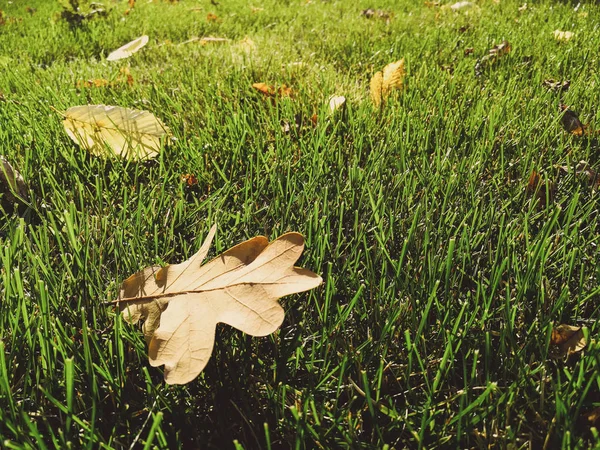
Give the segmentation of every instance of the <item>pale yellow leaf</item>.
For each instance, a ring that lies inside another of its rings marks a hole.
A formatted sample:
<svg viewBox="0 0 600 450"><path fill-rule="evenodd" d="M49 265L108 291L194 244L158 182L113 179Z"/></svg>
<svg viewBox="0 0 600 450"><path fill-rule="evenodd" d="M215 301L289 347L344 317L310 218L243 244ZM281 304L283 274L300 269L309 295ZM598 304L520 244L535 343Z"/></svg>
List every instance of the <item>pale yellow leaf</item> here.
<svg viewBox="0 0 600 450"><path fill-rule="evenodd" d="M556 30L554 32L554 38L559 41L567 41L574 37L574 33L570 31L566 31Z"/></svg>
<svg viewBox="0 0 600 450"><path fill-rule="evenodd" d="M149 345L149 359L152 366L165 365L165 381L170 384L185 384L196 378L206 365L213 350L216 323L225 323L253 336L263 336L273 332L283 323L284 311L276 300L283 296L312 289L322 283L321 277L308 270L294 266L304 247L304 239L299 233L287 233L269 244L265 237L258 236L233 247L205 265L199 265L206 254L214 233L214 226L200 251L183 263L160 268L148 268L133 275L123 283L117 302L124 318L131 322L145 318L144 333Z"/></svg>
<svg viewBox="0 0 600 450"><path fill-rule="evenodd" d="M149 39L147 35L142 36L128 43L116 50L110 53L107 58L108 61L114 61L127 58L138 51L147 44Z"/></svg>
<svg viewBox="0 0 600 450"><path fill-rule="evenodd" d="M346 98L343 96L331 96L329 100L329 110L330 114L334 114L337 111L344 107L346 102Z"/></svg>
<svg viewBox="0 0 600 450"><path fill-rule="evenodd" d="M405 75L405 70L404 59L389 64L384 67L383 71L378 72L371 78L370 85L370 92L372 100L375 106L378 107L388 98L392 90L402 88Z"/></svg>
<svg viewBox="0 0 600 450"><path fill-rule="evenodd" d="M109 147L115 154L132 160L144 160L154 157L160 152L161 138L169 133L168 128L150 112L105 105L83 105L69 108L65 113L63 124L67 133L73 141L97 155L110 155Z"/></svg>

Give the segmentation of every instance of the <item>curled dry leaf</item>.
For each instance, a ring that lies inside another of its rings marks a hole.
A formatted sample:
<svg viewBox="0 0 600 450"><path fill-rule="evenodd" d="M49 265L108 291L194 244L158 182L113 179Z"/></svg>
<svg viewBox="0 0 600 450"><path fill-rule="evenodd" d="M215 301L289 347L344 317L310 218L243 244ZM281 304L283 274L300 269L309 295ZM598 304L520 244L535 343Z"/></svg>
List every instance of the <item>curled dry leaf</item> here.
<svg viewBox="0 0 600 450"><path fill-rule="evenodd" d="M107 146L117 155L134 160L143 160L151 158L157 155L161 147L161 139L169 133L168 128L150 112L113 106L99 105L83 105L69 108L65 113L63 124L67 133L72 140L96 155L103 156L110 155Z"/></svg>
<svg viewBox="0 0 600 450"><path fill-rule="evenodd" d="M368 19L375 18L385 20L389 22L393 16L393 13L386 11L377 9L377 10L371 8L367 8L369 9L366 9L361 12L361 16L362 16Z"/></svg>
<svg viewBox="0 0 600 450"><path fill-rule="evenodd" d="M5 197L9 203L14 204L19 199L28 201L27 187L21 174L13 168L11 164L2 156L0 156L0 194Z"/></svg>
<svg viewBox="0 0 600 450"><path fill-rule="evenodd" d="M128 58L142 48L147 44L149 39L147 35L144 35L128 43L116 50L110 53L107 58L107 61L114 61L123 59Z"/></svg>
<svg viewBox="0 0 600 450"><path fill-rule="evenodd" d="M555 350L558 350L557 356L562 357L582 351L587 344L583 329L582 327L573 326L564 324L561 324L553 329L550 342L551 345L555 346Z"/></svg>
<svg viewBox="0 0 600 450"><path fill-rule="evenodd" d="M568 41L572 38L574 37L574 33L570 31L567 31L555 30L553 34L554 34L554 38L559 41Z"/></svg>
<svg viewBox="0 0 600 450"><path fill-rule="evenodd" d="M333 114L337 111L345 107L346 102L346 98L343 96L332 96L329 100L329 114Z"/></svg>
<svg viewBox="0 0 600 450"><path fill-rule="evenodd" d="M527 194L532 195L534 194L538 201L538 207L544 208L548 201L552 201L554 197L556 186L554 182L544 180L540 174L536 170L532 170L525 190Z"/></svg>
<svg viewBox="0 0 600 450"><path fill-rule="evenodd" d="M379 71L371 78L370 85L370 93L372 101L376 107L380 107L385 101L393 90L402 88L405 75L405 68L404 59L389 64L384 67L383 71Z"/></svg>
<svg viewBox="0 0 600 450"><path fill-rule="evenodd" d="M570 81L567 80L563 81L556 81L552 79L547 79L543 81L543 86L555 92L567 92L570 86Z"/></svg>
<svg viewBox="0 0 600 450"><path fill-rule="evenodd" d="M131 276L121 284L119 297L116 301L124 319L132 323L144 319L143 331L149 347L149 361L152 366L165 365L164 376L168 384L185 384L197 377L207 364L213 349L217 323L225 323L253 336L264 336L274 332L281 324L284 318L284 311L277 301L280 297L312 289L321 284L322 278L309 270L293 266L303 251L304 239L299 233L288 233L269 243L267 238L261 236L253 238L233 247L208 263L200 265L207 254L216 230L214 225L199 251L183 263L162 267L149 267Z"/></svg>
<svg viewBox="0 0 600 450"><path fill-rule="evenodd" d="M558 106L562 112L561 123L564 129L568 132L574 135L578 136L582 136L589 133L586 125L583 125L578 116L575 112L570 109L567 105L562 104Z"/></svg>
<svg viewBox="0 0 600 450"><path fill-rule="evenodd" d="M261 82L262 83L253 83L252 87L257 90L264 95L271 98L278 97L291 97L292 93L292 89L286 86L285 84L278 88Z"/></svg>
<svg viewBox="0 0 600 450"><path fill-rule="evenodd" d="M489 50L487 55L478 60L475 66L475 75L480 76L486 68L492 65L501 57L509 53L512 49L510 43L505 40L503 42L493 47Z"/></svg>

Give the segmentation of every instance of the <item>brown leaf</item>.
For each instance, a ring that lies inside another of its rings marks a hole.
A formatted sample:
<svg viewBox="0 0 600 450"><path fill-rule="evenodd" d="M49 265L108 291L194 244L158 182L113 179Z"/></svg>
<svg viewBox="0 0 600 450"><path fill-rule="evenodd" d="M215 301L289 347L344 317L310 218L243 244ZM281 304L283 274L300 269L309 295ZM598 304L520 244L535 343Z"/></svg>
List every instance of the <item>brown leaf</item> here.
<svg viewBox="0 0 600 450"><path fill-rule="evenodd" d="M590 427L600 428L600 407L598 407L594 409L594 410L583 413L581 416L583 420L586 424Z"/></svg>
<svg viewBox="0 0 600 450"><path fill-rule="evenodd" d="M191 187L198 184L198 180L195 175L191 174L187 173L189 174L183 174L181 177L182 182L185 182L188 187Z"/></svg>
<svg viewBox="0 0 600 450"><path fill-rule="evenodd" d="M401 89L403 86L403 82L405 75L405 70L404 59L389 64L384 67L383 71L379 71L371 78L370 85L370 92L371 98L375 106L378 107L385 103L393 89Z"/></svg>
<svg viewBox="0 0 600 450"><path fill-rule="evenodd" d="M27 187L21 174L16 170L12 166L3 156L0 156L0 198L4 196L9 203L13 204L18 200L23 200L28 201Z"/></svg>
<svg viewBox="0 0 600 450"><path fill-rule="evenodd" d="M216 15L212 13L208 13L206 18L208 22L215 22L220 21L219 17Z"/></svg>
<svg viewBox="0 0 600 450"><path fill-rule="evenodd" d="M128 5L130 9L135 7L136 0L128 0Z"/></svg>
<svg viewBox="0 0 600 450"><path fill-rule="evenodd" d="M253 238L233 247L208 263L200 265L206 256L216 230L213 225L206 240L196 254L183 263L162 267L149 267L133 275L122 283L117 303L123 317L131 323L144 319L143 331L149 346L149 359L152 366L165 365L164 376L168 384L185 384L196 378L206 365L212 353L217 323L225 323L253 336L266 336L278 329L284 318L284 311L277 301L280 297L312 289L321 284L321 277L308 270L294 266L304 247L304 239L299 233L288 233L269 243L267 238L261 236Z"/></svg>
<svg viewBox="0 0 600 450"><path fill-rule="evenodd" d="M532 170L531 174L529 178L528 183L526 187L526 193L532 195L534 193L539 202L538 206L542 208L546 207L547 200L553 200L556 188L555 184L551 181L546 182L536 170Z"/></svg>
<svg viewBox="0 0 600 450"><path fill-rule="evenodd" d="M481 75L485 69L491 66L498 61L499 58L507 54L511 51L511 46L509 42L505 40L501 43L493 47L489 50L487 55L478 60L475 66L475 72L477 76Z"/></svg>
<svg viewBox="0 0 600 450"><path fill-rule="evenodd" d="M385 20L389 22L393 16L393 13L386 11L377 9L377 10L371 9L373 8L370 8L366 9L361 12L361 16L362 16L368 19L375 18Z"/></svg>
<svg viewBox="0 0 600 450"><path fill-rule="evenodd" d="M573 326L562 324L553 329L551 337L550 344L557 347L558 355L562 357L582 351L585 347L587 343L585 337L582 327Z"/></svg>
<svg viewBox="0 0 600 450"><path fill-rule="evenodd" d="M566 92L569 88L571 83L567 80L560 82L562 81L556 81L552 79L547 79L543 81L543 86L544 86L550 90L557 92Z"/></svg>
<svg viewBox="0 0 600 450"><path fill-rule="evenodd" d="M284 84L277 88L273 86L261 82L259 83L253 83L252 87L257 90L264 95L271 98L280 97L291 97L292 93L292 89Z"/></svg>
<svg viewBox="0 0 600 450"><path fill-rule="evenodd" d="M582 136L589 133L586 126L582 124L577 114L566 105L562 104L559 107L563 114L561 118L561 122L564 129L568 132L574 135L578 136Z"/></svg>
<svg viewBox="0 0 600 450"><path fill-rule="evenodd" d="M94 87L95 88L104 87L109 85L109 81L105 79L101 78L100 79L78 80L76 84L77 89L84 88L90 88Z"/></svg>

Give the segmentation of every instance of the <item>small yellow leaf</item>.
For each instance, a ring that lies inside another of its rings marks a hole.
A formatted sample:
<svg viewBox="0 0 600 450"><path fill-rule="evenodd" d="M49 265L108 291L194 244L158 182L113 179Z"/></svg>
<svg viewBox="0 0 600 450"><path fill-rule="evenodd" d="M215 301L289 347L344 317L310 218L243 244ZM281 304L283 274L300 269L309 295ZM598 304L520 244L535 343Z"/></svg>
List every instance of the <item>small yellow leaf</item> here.
<svg viewBox="0 0 600 450"><path fill-rule="evenodd" d="M346 98L343 96L332 96L329 100L329 110L330 114L334 114L337 111L344 107L346 102Z"/></svg>
<svg viewBox="0 0 600 450"><path fill-rule="evenodd" d="M405 70L404 59L389 64L384 67L383 71L378 72L371 78L370 85L370 92L372 100L375 106L378 107L388 98L392 90L402 88L405 75Z"/></svg>
<svg viewBox="0 0 600 450"><path fill-rule="evenodd" d="M69 108L65 113L63 124L67 133L72 140L96 155L108 156L107 147L111 149L114 154L133 160L143 160L151 158L157 155L161 147L161 138L167 135L169 131L167 127L150 112L105 105L83 105Z"/></svg>
<svg viewBox="0 0 600 450"><path fill-rule="evenodd" d="M294 266L304 247L304 239L299 233L288 233L269 243L267 238L261 236L253 238L233 247L208 263L200 265L207 253L216 230L214 225L200 250L185 262L160 268L149 267L133 275L122 283L117 303L124 319L132 323L144 318L143 330L148 344L150 365L155 366L165 365L164 380L170 384L185 384L197 377L207 364L213 349L217 323L225 323L253 336L265 336L278 329L284 318L284 310L276 300L281 297L315 288L322 283L321 277L308 270Z"/></svg>
<svg viewBox="0 0 600 450"><path fill-rule="evenodd" d="M114 51L109 54L106 61L114 61L122 59L129 58L133 54L137 52L147 44L149 39L147 35L145 35L134 40Z"/></svg>
<svg viewBox="0 0 600 450"><path fill-rule="evenodd" d="M554 32L554 38L559 41L567 41L574 37L574 33L570 31L566 31L556 30Z"/></svg>

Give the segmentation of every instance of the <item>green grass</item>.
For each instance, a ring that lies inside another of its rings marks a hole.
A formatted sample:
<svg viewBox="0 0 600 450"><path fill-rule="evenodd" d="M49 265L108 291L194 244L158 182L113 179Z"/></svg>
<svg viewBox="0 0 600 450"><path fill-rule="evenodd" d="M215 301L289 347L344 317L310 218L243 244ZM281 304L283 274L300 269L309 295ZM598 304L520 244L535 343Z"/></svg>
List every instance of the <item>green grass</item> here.
<svg viewBox="0 0 600 450"><path fill-rule="evenodd" d="M600 171L598 139L572 136L561 129L558 104L567 103L595 130L599 94L600 7L588 2L576 9L568 2L540 1L520 13L518 1L478 1L481 10L459 14L407 0L219 2L139 2L125 17L126 2L106 1L111 13L73 28L60 17L60 4L49 1L1 3L5 24L0 26L0 151L23 175L29 187L30 206L0 210L0 439L4 448L326 448L588 448L599 444L598 432L581 417L600 405L600 348L597 342L600 292L598 193L575 168L581 159ZM141 329L126 323L104 302L115 298L120 282L146 265L179 262L194 254L213 222L219 226L211 256L260 233L272 238L291 230L305 234L307 247L299 264L324 276L321 288L281 299L287 315L281 330L266 338L253 338L220 324L213 356L200 378L185 386L166 386L160 368L150 368ZM151 110L170 127L176 139L153 161L139 163L93 157L69 140L57 111L88 102ZM368 93L369 79L376 70L404 56L407 64L406 89L392 97L382 112L373 110ZM551 331L559 323L588 326L588 347L567 359L552 358ZM130 59L114 63L104 61L110 51L143 34L151 36L148 46ZM272 103L250 88L254 81L293 87L295 97ZM476 77L475 62L505 38L513 50ZM116 81L121 67L128 67L135 82L97 88L77 88L77 81L100 78ZM524 191L532 169L556 185L554 194L546 184L533 196ZM329 118L326 101L332 94L348 97L346 113ZM360 17L360 11L371 6L394 12L391 22ZM230 37L230 44L178 44L198 35ZM541 86L544 79L571 80L570 91L559 95ZM555 42L554 29L575 31L571 42ZM248 55L237 44L248 36L257 48ZM180 178L190 172L200 180L190 188ZM206 14L215 13L221 20L208 23ZM452 64L453 74L440 68Z"/></svg>

